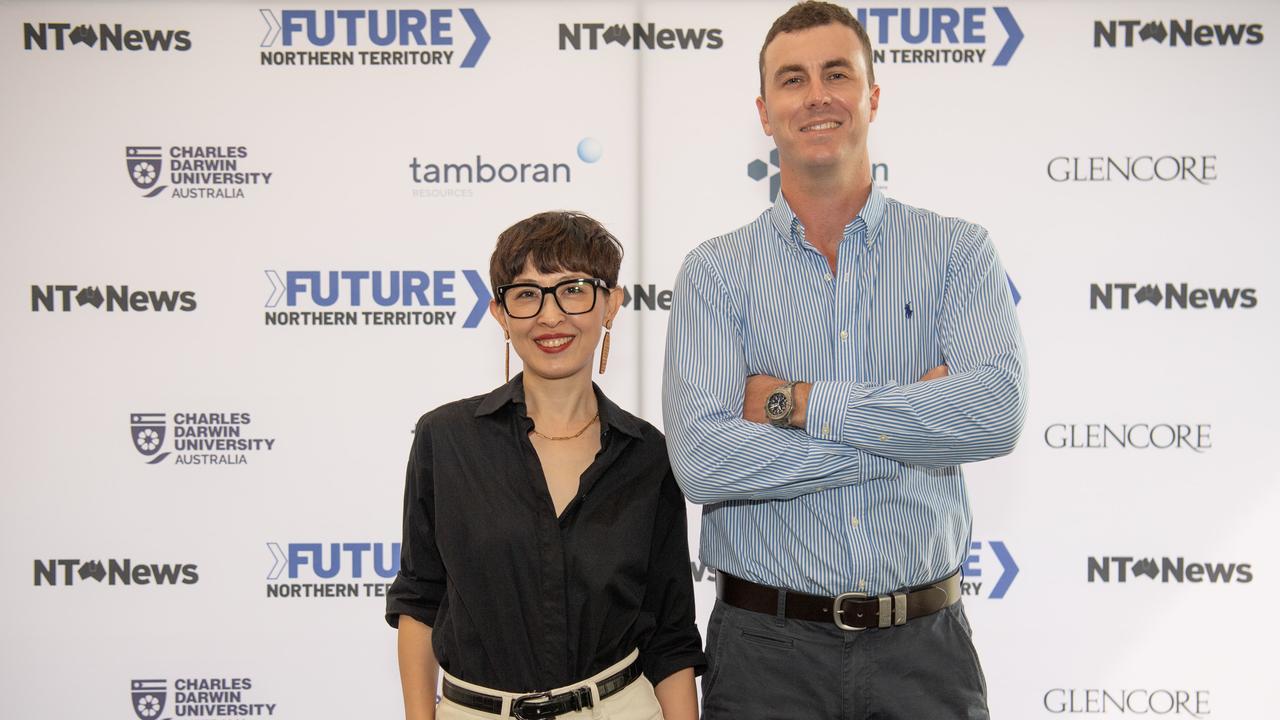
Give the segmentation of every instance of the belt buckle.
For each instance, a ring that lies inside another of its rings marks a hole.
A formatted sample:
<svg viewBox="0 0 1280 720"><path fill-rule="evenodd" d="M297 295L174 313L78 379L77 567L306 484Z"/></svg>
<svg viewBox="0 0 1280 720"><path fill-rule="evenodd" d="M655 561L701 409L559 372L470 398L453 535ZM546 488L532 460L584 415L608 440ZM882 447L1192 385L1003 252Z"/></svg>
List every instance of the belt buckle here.
<svg viewBox="0 0 1280 720"><path fill-rule="evenodd" d="M546 691L521 696L513 700L511 706L511 715L518 720L540 720L545 717L554 717L554 714L543 715L540 711L546 703L539 704L531 702L537 700L549 701L552 696L551 692ZM533 714L525 715L526 702Z"/></svg>
<svg viewBox="0 0 1280 720"><path fill-rule="evenodd" d="M844 601L852 599L866 599L869 595L861 592L847 592L836 596L833 603L832 614L833 620L836 626L842 630L858 632L867 629L849 625L844 622L842 618L843 609L842 605Z"/></svg>

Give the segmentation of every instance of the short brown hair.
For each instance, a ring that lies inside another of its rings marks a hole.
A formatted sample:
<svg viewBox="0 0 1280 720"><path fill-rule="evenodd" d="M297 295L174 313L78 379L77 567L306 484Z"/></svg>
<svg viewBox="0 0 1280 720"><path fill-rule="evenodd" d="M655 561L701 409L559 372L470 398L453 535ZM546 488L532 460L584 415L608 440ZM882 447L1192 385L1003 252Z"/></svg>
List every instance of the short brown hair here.
<svg viewBox="0 0 1280 720"><path fill-rule="evenodd" d="M549 211L536 214L516 223L502 232L490 260L490 279L494 288L511 283L529 262L538 272L549 273L558 271L583 272L605 281L610 288L615 287L623 254L621 243L596 220L583 213L571 211Z"/></svg>
<svg viewBox="0 0 1280 720"><path fill-rule="evenodd" d="M874 75L873 56L870 39L861 23L844 7L830 3L813 0L806 0L795 5L775 20L767 34L759 54L760 90L761 97L765 97L765 50L778 34L786 32L794 32L836 23L843 24L853 30L862 46L868 74L868 86L874 85Z"/></svg>

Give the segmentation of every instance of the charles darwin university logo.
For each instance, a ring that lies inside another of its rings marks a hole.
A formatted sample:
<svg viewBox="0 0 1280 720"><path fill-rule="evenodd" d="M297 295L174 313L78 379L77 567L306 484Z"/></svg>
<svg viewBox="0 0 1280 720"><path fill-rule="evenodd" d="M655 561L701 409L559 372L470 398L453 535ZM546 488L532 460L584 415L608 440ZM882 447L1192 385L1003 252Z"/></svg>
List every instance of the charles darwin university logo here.
<svg viewBox="0 0 1280 720"><path fill-rule="evenodd" d="M147 679L131 681L131 698L135 715L141 720L153 720L160 717L164 710L167 697L167 684L165 680Z"/></svg>
<svg viewBox="0 0 1280 720"><path fill-rule="evenodd" d="M246 167L250 154L246 146L175 145L171 146L126 146L125 151L126 168L129 178L144 198L155 198L172 187L168 197L178 199L244 199L247 190L252 191L270 184L275 172Z"/></svg>
<svg viewBox="0 0 1280 720"><path fill-rule="evenodd" d="M275 715L277 703L263 701L252 677L195 677L183 676L172 681L172 692L169 680L161 678L135 679L130 682L130 700L137 720L170 720L164 716L167 706L173 715L185 718L219 718L244 716L271 717Z"/></svg>
<svg viewBox="0 0 1280 720"><path fill-rule="evenodd" d="M170 417L163 413L130 413L130 431L135 449L144 457L149 465L159 464L172 455L176 465L247 465L249 456L256 453L269 452L274 449L275 438L249 437L245 431L250 426L251 418L248 412L201 412L197 413L179 412ZM171 437L170 450L164 450L167 435ZM173 433L167 432L170 419L173 424Z"/></svg>

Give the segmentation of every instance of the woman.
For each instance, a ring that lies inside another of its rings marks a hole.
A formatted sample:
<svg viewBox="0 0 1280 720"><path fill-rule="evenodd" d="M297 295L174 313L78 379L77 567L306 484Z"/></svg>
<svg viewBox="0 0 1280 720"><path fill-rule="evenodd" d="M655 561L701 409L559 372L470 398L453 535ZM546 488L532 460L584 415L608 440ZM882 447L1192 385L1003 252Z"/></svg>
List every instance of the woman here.
<svg viewBox="0 0 1280 720"><path fill-rule="evenodd" d="M620 308L623 292L616 285L622 252L618 241L593 219L578 213L548 211L523 220L501 233L489 267L495 291L489 310L506 335L508 367L512 347L524 363L524 372L489 394L446 404L419 419L407 471L401 567L388 596L387 621L398 628L399 661L407 718L593 718L682 720L697 717L694 677L705 665L694 613L683 498L669 468L663 436L649 424L617 408L592 382L595 350L604 334L599 366L605 372L611 323ZM445 672L441 704L433 703L438 668Z"/></svg>

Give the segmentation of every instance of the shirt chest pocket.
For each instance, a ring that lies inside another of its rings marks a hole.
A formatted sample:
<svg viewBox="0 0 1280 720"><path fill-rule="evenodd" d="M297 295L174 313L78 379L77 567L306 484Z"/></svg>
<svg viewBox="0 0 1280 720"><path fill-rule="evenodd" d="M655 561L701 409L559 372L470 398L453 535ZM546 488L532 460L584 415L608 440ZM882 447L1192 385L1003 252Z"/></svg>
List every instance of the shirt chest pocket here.
<svg viewBox="0 0 1280 720"><path fill-rule="evenodd" d="M939 330L939 305L936 298L927 293L900 286L883 289L872 299L859 340L862 357L860 380L877 384L907 384L916 382L928 371L945 362Z"/></svg>

